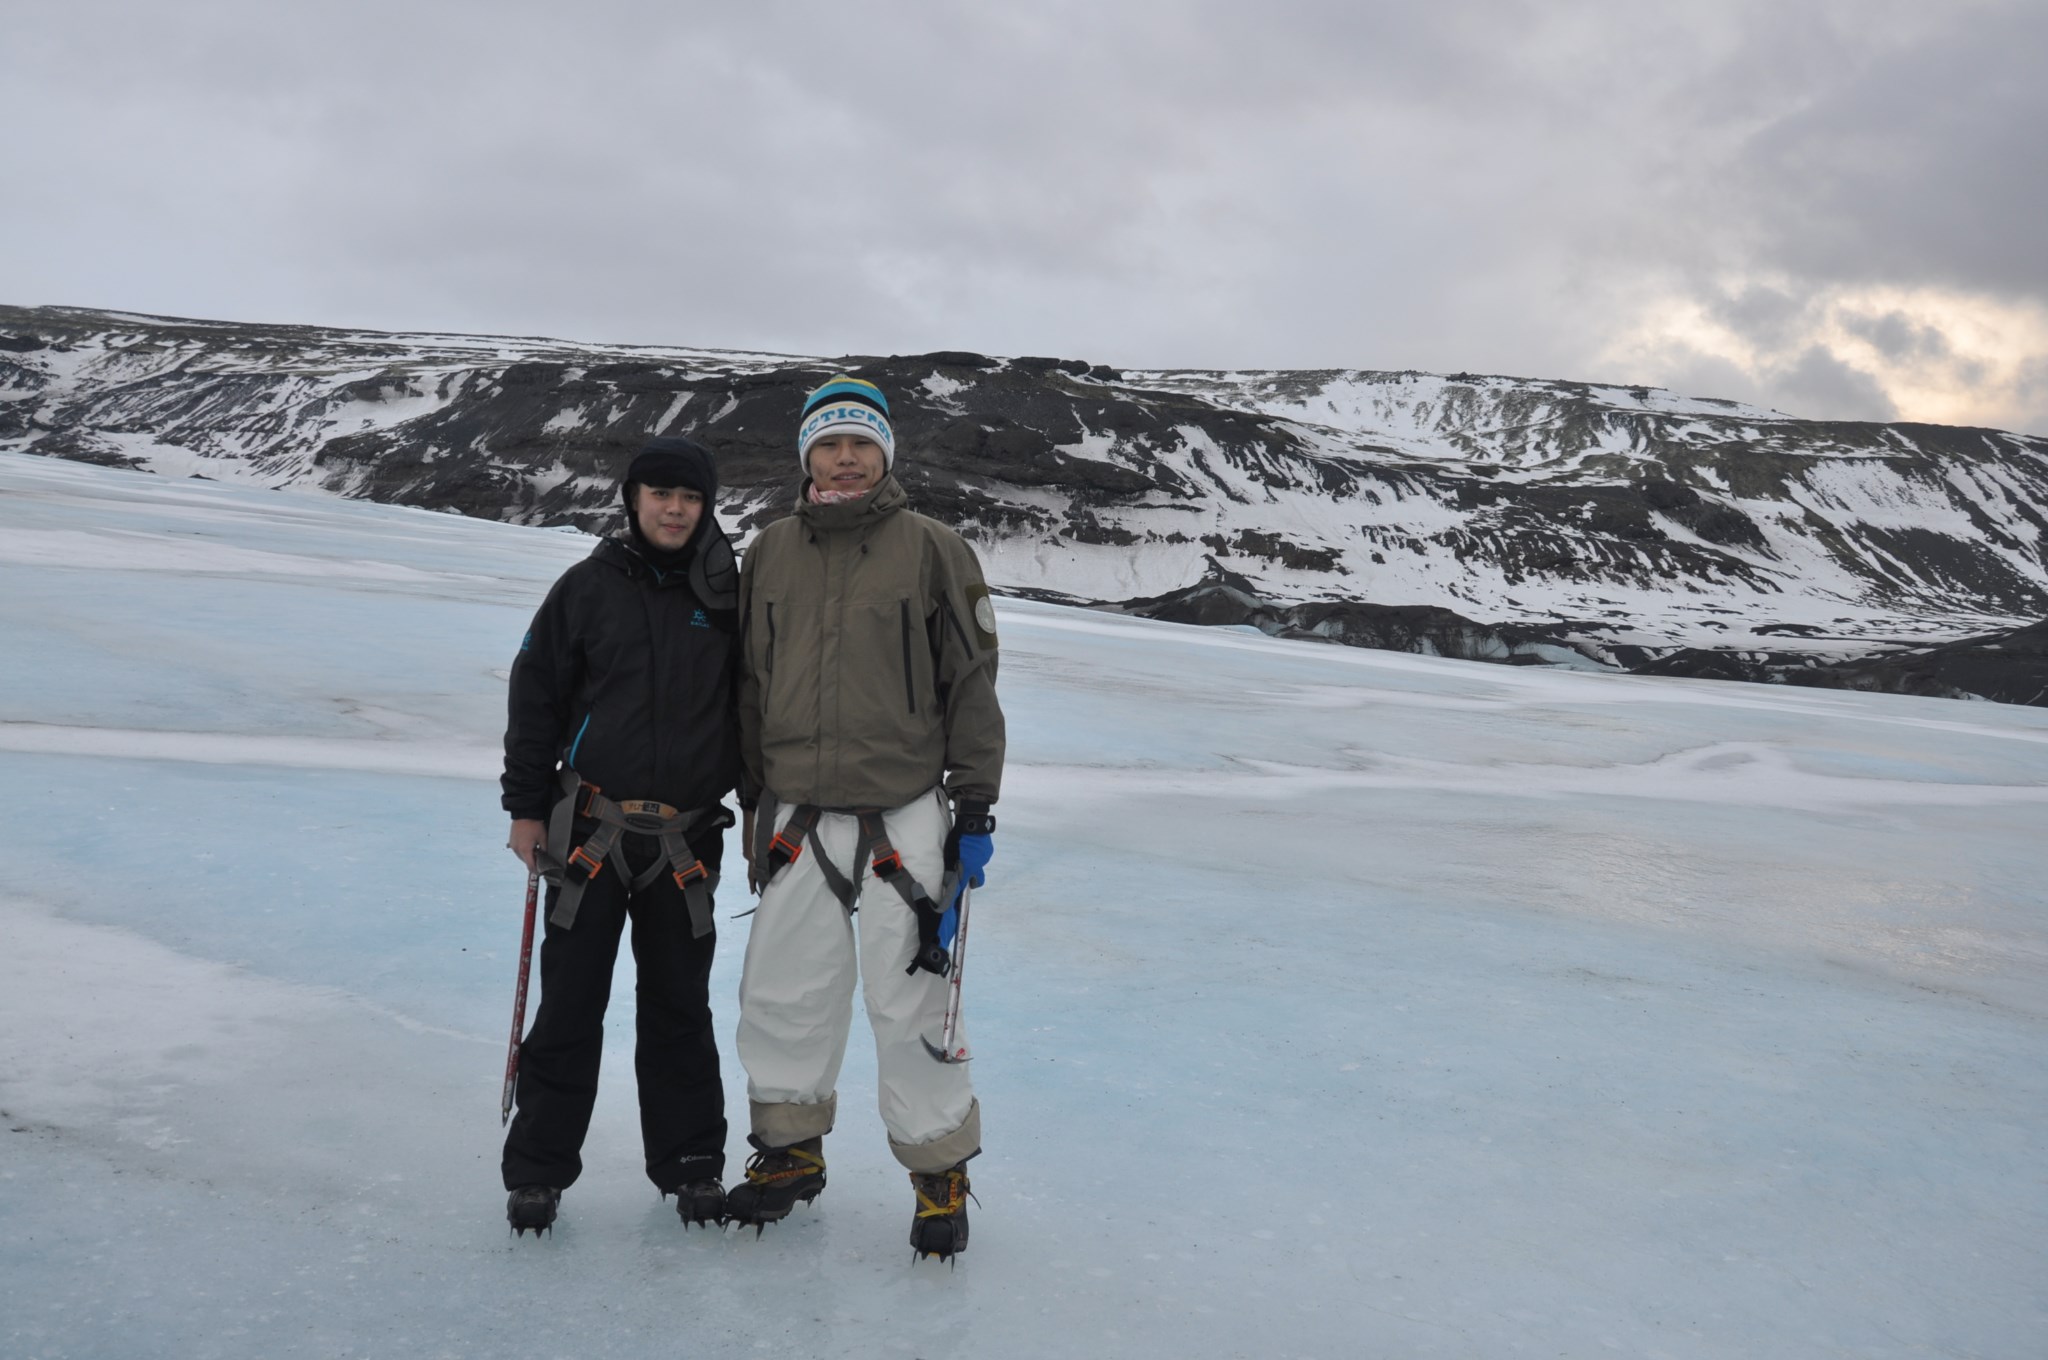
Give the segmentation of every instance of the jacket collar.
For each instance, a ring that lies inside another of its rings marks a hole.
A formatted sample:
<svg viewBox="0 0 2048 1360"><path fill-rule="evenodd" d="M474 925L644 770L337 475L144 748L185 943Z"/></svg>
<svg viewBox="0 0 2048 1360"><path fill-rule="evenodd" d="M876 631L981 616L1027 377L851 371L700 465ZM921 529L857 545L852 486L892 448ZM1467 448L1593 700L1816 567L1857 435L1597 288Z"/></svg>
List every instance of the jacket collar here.
<svg viewBox="0 0 2048 1360"><path fill-rule="evenodd" d="M828 533L865 529L908 506L907 494L891 472L886 474L867 495L855 501L832 504L817 504L810 501L807 493L808 481L798 488L796 513L812 531Z"/></svg>
<svg viewBox="0 0 2048 1360"><path fill-rule="evenodd" d="M687 583L702 605L715 609L732 608L736 602L738 573L735 554L725 533L714 517L696 538L687 562L666 569L656 566L633 542L621 537L605 537L594 547L591 556L625 574L629 579L650 581L657 589Z"/></svg>

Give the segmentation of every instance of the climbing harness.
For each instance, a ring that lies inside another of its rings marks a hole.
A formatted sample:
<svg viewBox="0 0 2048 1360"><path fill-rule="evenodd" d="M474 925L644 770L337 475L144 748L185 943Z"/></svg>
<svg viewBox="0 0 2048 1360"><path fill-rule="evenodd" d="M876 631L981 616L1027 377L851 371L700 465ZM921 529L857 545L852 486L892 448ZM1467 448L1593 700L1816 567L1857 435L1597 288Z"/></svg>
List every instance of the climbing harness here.
<svg viewBox="0 0 2048 1360"><path fill-rule="evenodd" d="M951 899L953 874L949 872L936 901L903 864L901 856L887 838L882 808L829 809L856 817L858 830L851 877L832 863L819 838L818 825L827 809L814 805L796 805L786 823L776 829L777 806L772 795L764 794L757 812L754 883L757 890L802 856L807 846L815 855L820 872L836 899L850 915L858 909L860 866L865 866L898 893L915 917L919 938L906 974L923 969L944 978L951 967L949 951L940 941L941 923L945 913L939 902Z"/></svg>
<svg viewBox="0 0 2048 1360"><path fill-rule="evenodd" d="M545 857L548 878L560 888L549 922L563 929L573 928L583 892L609 862L632 894L646 889L666 868L682 892L691 918L693 938L707 936L713 929L712 895L718 880L692 848L686 836L709 832L714 834L733 824L733 814L722 804L688 813L653 800L612 800L566 767L560 777L562 795L551 814ZM655 838L662 854L635 875L618 843L629 833ZM569 849L577 818L598 822L597 828L581 846Z"/></svg>

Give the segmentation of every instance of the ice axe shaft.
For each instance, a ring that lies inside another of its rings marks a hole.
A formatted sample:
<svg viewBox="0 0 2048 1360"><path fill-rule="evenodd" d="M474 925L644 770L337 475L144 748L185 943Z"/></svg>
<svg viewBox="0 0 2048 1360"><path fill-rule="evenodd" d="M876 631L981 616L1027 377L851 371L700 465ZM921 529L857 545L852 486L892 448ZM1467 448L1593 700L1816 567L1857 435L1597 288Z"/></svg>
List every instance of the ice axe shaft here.
<svg viewBox="0 0 2048 1360"><path fill-rule="evenodd" d="M508 1123L512 1110L523 1029L539 892L540 875L537 868L530 868L527 884L518 977L515 992L514 1006L501 1101L501 1125Z"/></svg>
<svg viewBox="0 0 2048 1360"><path fill-rule="evenodd" d="M935 1045L927 1038L920 1037L926 1051L936 1060L943 1063L962 1063L970 1060L971 1056L966 1046L958 1042L958 1033L969 916L970 888L963 882L959 895L955 933L951 946L948 976L948 1000L943 1024L941 1045Z"/></svg>

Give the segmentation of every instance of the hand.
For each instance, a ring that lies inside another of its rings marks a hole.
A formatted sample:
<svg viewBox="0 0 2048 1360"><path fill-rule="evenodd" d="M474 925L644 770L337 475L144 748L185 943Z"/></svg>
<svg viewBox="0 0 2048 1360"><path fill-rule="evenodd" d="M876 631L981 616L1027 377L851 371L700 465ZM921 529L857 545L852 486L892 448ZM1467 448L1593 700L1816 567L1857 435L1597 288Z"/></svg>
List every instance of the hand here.
<svg viewBox="0 0 2048 1360"><path fill-rule="evenodd" d="M992 834L996 827L995 819L987 813L987 804L963 803L948 835L944 850L945 867L949 873L957 868L959 886L980 888L985 880L985 869L993 854ZM951 910L955 902L949 902L946 907Z"/></svg>
<svg viewBox="0 0 2048 1360"><path fill-rule="evenodd" d="M546 823L538 819L515 818L512 822L507 845L528 869L529 873L536 871L535 853L545 845L547 837Z"/></svg>
<svg viewBox="0 0 2048 1360"><path fill-rule="evenodd" d="M993 854L992 833L959 834L952 847L959 872L953 897L940 920L938 934L941 947L950 950L958 925L960 899L968 887L980 888L985 880L985 869Z"/></svg>
<svg viewBox="0 0 2048 1360"><path fill-rule="evenodd" d="M985 870L993 855L992 833L959 835L955 848L955 857L960 870L960 883L979 889L985 882Z"/></svg>

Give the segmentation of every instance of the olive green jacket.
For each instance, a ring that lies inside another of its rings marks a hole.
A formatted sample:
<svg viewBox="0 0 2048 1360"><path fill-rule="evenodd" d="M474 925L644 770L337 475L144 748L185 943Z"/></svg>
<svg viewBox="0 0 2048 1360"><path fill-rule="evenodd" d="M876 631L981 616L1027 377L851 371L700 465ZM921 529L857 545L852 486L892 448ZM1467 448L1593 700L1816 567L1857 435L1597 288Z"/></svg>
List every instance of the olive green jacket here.
<svg viewBox="0 0 2048 1360"><path fill-rule="evenodd" d="M814 505L801 495L795 514L766 526L745 553L739 591L743 657L738 696L747 806L765 789L783 802L834 808L895 808L943 783L956 800L996 802L1005 752L1005 722L995 694L998 652L994 613L978 561L969 545L952 529L908 509L905 491L889 475L858 502Z"/></svg>

